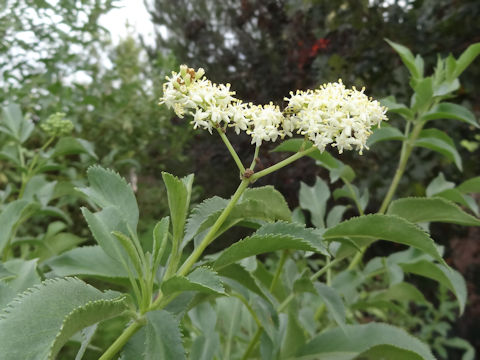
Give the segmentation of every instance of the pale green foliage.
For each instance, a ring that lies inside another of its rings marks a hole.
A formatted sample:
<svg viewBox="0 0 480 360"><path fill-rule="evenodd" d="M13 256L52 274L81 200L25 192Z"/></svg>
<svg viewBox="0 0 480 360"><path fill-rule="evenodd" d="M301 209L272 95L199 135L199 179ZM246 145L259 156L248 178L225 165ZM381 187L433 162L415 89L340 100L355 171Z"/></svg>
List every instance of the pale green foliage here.
<svg viewBox="0 0 480 360"><path fill-rule="evenodd" d="M2 208L0 223L5 229L0 239L5 259L13 256L11 244L17 244L21 254L38 257L32 260L14 259L0 263L0 304L15 298L0 314L0 353L11 359L52 359L75 333L83 329L77 360L87 353L98 329L95 324L111 317L124 317L125 330L108 349L102 349L102 360L112 359L121 352L121 359L312 359L393 359L434 360L431 348L444 359L449 347L465 350L465 359L473 359L474 351L460 338L446 339L457 307L463 312L467 301L466 283L460 273L448 267L442 257L442 250L427 231L430 223L439 222L478 226L480 220L468 211L478 214L478 206L469 194L480 190L479 178L470 179L457 186L439 174L426 189L426 197L392 199L414 147L424 147L442 154L461 170L462 162L453 140L435 128L423 129L428 122L442 118L458 120L477 126L472 113L452 103L443 103L459 86L458 76L478 54L477 47L470 48L458 59L440 59L433 75L425 78L423 59L403 46L390 42L411 73L412 100L409 106L397 103L393 97L383 102L407 122L404 131L391 127L378 129L368 143L374 147L388 140L402 141L402 148L398 167L384 201L376 213L364 215L371 210L369 190L353 184L356 174L352 168L303 139L291 139L276 147L276 151L295 152L291 157L260 171L255 170L256 161L246 170L241 171L241 183L231 199L210 198L191 209L193 174L182 178L163 172L170 214L162 219L141 240L137 234L140 214L135 195L130 185L116 172L95 165L87 171L89 185L79 189L92 209L83 208L84 217L98 246L74 248L81 240L64 231L68 219L50 224L41 240L53 251L37 250L31 253L25 251L25 244L37 243L40 239L17 239L16 229L31 216L30 207L47 211L55 186L36 172L27 170L27 180L23 177L19 197ZM331 189L325 180L317 178L313 186L300 184L299 207L292 212L282 195L271 186L248 187L261 178L307 154L328 171L331 184L340 181L344 184ZM13 107L4 111L6 119L0 129L14 145L3 151L19 168L25 168L25 158L15 148L29 136L29 125ZM406 250L375 258L363 265L363 256L367 248L382 240L406 246ZM409 273L439 283L439 306L410 282ZM60 140L51 154L55 156L77 151L92 155L94 151L81 141ZM124 292L101 291L71 276L76 275L117 284ZM240 169L247 169L230 145L229 150ZM241 228L242 240L230 235L233 227ZM47 268L49 276L68 276L41 282ZM428 345L406 332L402 327L426 341ZM25 122L21 127L12 121L13 117ZM188 82L187 69L183 69L182 80ZM355 211L359 216L343 219ZM432 317L442 322L426 321ZM229 144L222 131L222 140ZM413 303L417 312L411 313Z"/></svg>
<svg viewBox="0 0 480 360"><path fill-rule="evenodd" d="M126 301L124 295L110 291L104 293L85 283L75 278L49 280L23 293L11 302L0 314L0 352L9 359L54 359L63 344L74 334L83 328L122 313L126 310Z"/></svg>

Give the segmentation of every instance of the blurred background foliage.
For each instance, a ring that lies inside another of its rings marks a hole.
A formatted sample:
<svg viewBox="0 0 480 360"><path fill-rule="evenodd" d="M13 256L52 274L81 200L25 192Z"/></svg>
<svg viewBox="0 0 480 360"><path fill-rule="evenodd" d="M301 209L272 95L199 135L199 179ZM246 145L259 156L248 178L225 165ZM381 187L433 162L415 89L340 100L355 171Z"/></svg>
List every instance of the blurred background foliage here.
<svg viewBox="0 0 480 360"><path fill-rule="evenodd" d="M144 218L159 219L167 207L160 171L165 170L180 175L196 172L196 201L212 195L227 196L238 183L237 173L220 140L210 135L192 131L187 121L176 118L171 112L157 105L164 76L181 63L194 67L204 67L209 78L216 82L229 82L240 98L257 103L273 102L282 107L284 96L296 89L314 88L323 83L341 78L347 86L367 87L367 94L379 98L394 94L399 101L409 102L408 76L398 57L383 39L387 38L404 45L425 58L427 73L434 67L438 54L445 56L450 52L457 56L471 44L480 41L480 2L476 0L338 0L195 0L146 0L145 4L157 29L155 45L147 45L132 29L129 36L116 45L111 44L107 30L99 25L99 19L117 6L114 0L51 1L41 0L3 0L0 5L0 104L17 103L34 122L56 112L64 112L74 122L76 136L92 142L102 164L113 167L129 178L136 190ZM447 132L457 143L464 160L463 175L451 164L429 151L416 151L398 193L424 195L426 185L442 170L447 179L457 182L480 174L480 135L467 126L451 122L437 122L435 126ZM457 265L470 282L470 307L455 330L480 348L480 339L473 336L480 331L480 249L478 229L438 228L438 240L446 246L449 260ZM338 156L346 163L352 165L362 181L359 186L370 189L372 207L376 208L385 192L397 160L390 155L398 153L398 144L390 143L372 149L367 155L345 154ZM276 186L287 198L292 206L296 206L300 180L312 184L317 175L326 178L327 174L310 160L305 159L264 181ZM477 60L462 76L462 87L454 100L480 115L480 66ZM242 159L249 162L253 151L246 136L231 139ZM266 166L280 157L262 148L261 161Z"/></svg>

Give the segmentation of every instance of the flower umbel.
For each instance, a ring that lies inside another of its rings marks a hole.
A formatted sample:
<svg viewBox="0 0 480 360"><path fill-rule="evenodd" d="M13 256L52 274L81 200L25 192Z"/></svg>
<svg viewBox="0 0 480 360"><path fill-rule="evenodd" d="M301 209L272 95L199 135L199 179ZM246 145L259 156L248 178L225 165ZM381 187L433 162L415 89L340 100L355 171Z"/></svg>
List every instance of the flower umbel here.
<svg viewBox="0 0 480 360"><path fill-rule="evenodd" d="M183 118L185 114L193 116L192 125L196 128L202 128L212 132L213 127L233 127L237 135L243 130L252 137L252 144L261 145L263 141L275 141L286 136L292 136L295 131L311 140L320 151L324 151L325 147L329 144L340 151L355 149L362 153L373 126L379 126L382 120L387 120L385 108L364 94L364 90L346 89L341 81L322 85L319 89L293 92L286 99L288 105L283 112L272 103L265 105L246 104L234 97L235 93L230 90L230 84L215 84L205 78L203 69L194 70L182 64L179 73L173 72L171 77L167 77L167 82L163 84L164 95L159 102L173 109L178 116Z"/></svg>
<svg viewBox="0 0 480 360"><path fill-rule="evenodd" d="M73 131L74 127L73 123L69 119L64 119L65 115L64 113L56 113L49 116L47 120L42 124L40 126L43 131L52 137L59 137L64 136L69 134Z"/></svg>

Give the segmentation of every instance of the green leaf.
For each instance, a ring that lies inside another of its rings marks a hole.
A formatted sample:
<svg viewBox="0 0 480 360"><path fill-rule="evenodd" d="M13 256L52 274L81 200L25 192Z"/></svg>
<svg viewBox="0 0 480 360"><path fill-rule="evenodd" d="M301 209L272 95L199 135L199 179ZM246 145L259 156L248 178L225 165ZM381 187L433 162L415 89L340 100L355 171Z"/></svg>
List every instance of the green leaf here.
<svg viewBox="0 0 480 360"><path fill-rule="evenodd" d="M182 179L180 179L166 172L162 172L162 177L167 190L168 201L173 229L173 236L176 241L180 242L183 236L185 223L188 213L193 179L193 175L190 175Z"/></svg>
<svg viewBox="0 0 480 360"><path fill-rule="evenodd" d="M152 259L152 266L151 270L156 273L162 259L168 243L169 227L169 217L165 217L157 223L153 231Z"/></svg>
<svg viewBox="0 0 480 360"><path fill-rule="evenodd" d="M415 92L412 98L412 102L411 106L414 111L418 112L422 112L426 110L431 103L434 95L433 88L433 82L431 77L427 77L417 82L414 88Z"/></svg>
<svg viewBox="0 0 480 360"><path fill-rule="evenodd" d="M388 208L387 214L399 216L413 223L432 222L438 222L453 223L466 226L480 226L480 220L465 212L458 206L452 202L442 198L404 198L393 201Z"/></svg>
<svg viewBox="0 0 480 360"><path fill-rule="evenodd" d="M220 347L220 338L217 332L213 332L210 336L200 335L196 337L192 345L189 359L194 360L210 360L215 358L215 354L219 351Z"/></svg>
<svg viewBox="0 0 480 360"><path fill-rule="evenodd" d="M136 231L139 215L138 206L131 186L118 174L111 170L105 169L99 166L92 166L87 171L87 176L91 187L77 189L102 208L112 207L116 208L121 217L130 227L131 231Z"/></svg>
<svg viewBox="0 0 480 360"><path fill-rule="evenodd" d="M412 301L421 303L425 303L427 302L423 294L414 286L409 283L401 282L394 285L387 289L372 294L372 299L376 300L395 301Z"/></svg>
<svg viewBox="0 0 480 360"><path fill-rule="evenodd" d="M234 244L223 251L214 264L214 268L217 269L224 267L241 259L260 254L279 250L290 249L310 251L316 251L316 249L305 240L300 238L296 238L288 235L259 235L253 234L253 235L243 239Z"/></svg>
<svg viewBox="0 0 480 360"><path fill-rule="evenodd" d="M344 214L350 207L351 206L335 205L330 211L327 216L326 220L326 224L327 228L332 227L336 225L341 222L342 219Z"/></svg>
<svg viewBox="0 0 480 360"><path fill-rule="evenodd" d="M80 347L75 358L75 360L81 360L83 357L85 352L93 337L95 333L97 328L97 324L88 327L82 330L81 331L82 342Z"/></svg>
<svg viewBox="0 0 480 360"><path fill-rule="evenodd" d="M420 260L415 262L399 263L400 267L406 272L433 279L453 292L457 299L459 304L460 312L462 314L464 310L467 298L467 291L465 281L461 274L453 269L433 262L425 259Z"/></svg>
<svg viewBox="0 0 480 360"><path fill-rule="evenodd" d="M220 212L228 205L228 200L216 196L205 200L194 208L191 213L188 219L186 224L184 241L183 246L185 246L187 242L194 238L194 236L198 233L201 226L212 214Z"/></svg>
<svg viewBox="0 0 480 360"><path fill-rule="evenodd" d="M342 300L338 293L333 288L321 283L315 283L314 286L318 294L323 300L328 311L335 321L341 328L345 328L345 308Z"/></svg>
<svg viewBox="0 0 480 360"><path fill-rule="evenodd" d="M76 278L48 280L17 297L3 312L0 316L0 351L4 357L10 360L49 359L54 359L61 348L75 333L86 327L109 318L120 315L127 309L126 298L118 293L110 291L102 292Z"/></svg>
<svg viewBox="0 0 480 360"><path fill-rule="evenodd" d="M119 222L121 222L121 216L115 207L108 207L100 212L93 214L86 208L82 208L82 213L87 222L89 228L97 242L108 255L114 259L129 259L123 248L112 234L112 232L121 230Z"/></svg>
<svg viewBox="0 0 480 360"><path fill-rule="evenodd" d="M321 179L317 176L315 184L311 187L302 182L301 182L300 186L299 197L299 203L301 208L310 212L311 216L311 220L312 224L319 228L325 228L324 220L326 208L326 204L330 196L330 191L328 185Z"/></svg>
<svg viewBox="0 0 480 360"><path fill-rule="evenodd" d="M52 155L54 157L66 155L79 154L86 154L90 155L94 159L98 159L98 158L94 150L94 145L86 140L74 137L61 137L55 146L54 151Z"/></svg>
<svg viewBox="0 0 480 360"><path fill-rule="evenodd" d="M271 186L258 187L260 188L247 189L241 198L239 202L235 205L225 221L215 235L217 237L230 228L238 224L252 220L256 221L260 220L268 222L279 220L291 221L291 213L285 200L281 194ZM223 209L210 214L199 226L194 228L200 235L195 240L196 245L201 240L201 236L204 236L206 232L215 222L223 210ZM193 234L193 230L189 235Z"/></svg>
<svg viewBox="0 0 480 360"><path fill-rule="evenodd" d="M295 359L302 360L312 359L333 360L351 360L359 358L368 351L370 354L368 359L411 360L436 360L426 345L403 330L390 325L378 323L370 323L363 325L346 325L343 331L339 328L330 329L317 336L299 350Z"/></svg>
<svg viewBox="0 0 480 360"><path fill-rule="evenodd" d="M12 271L11 273L7 268L6 269L3 263L0 263L0 281L14 277L15 277L15 275Z"/></svg>
<svg viewBox="0 0 480 360"><path fill-rule="evenodd" d="M457 189L463 193L480 193L480 176L478 177L472 178L465 181L458 186L457 185Z"/></svg>
<svg viewBox="0 0 480 360"><path fill-rule="evenodd" d="M438 176L432 180L426 189L426 193L427 197L430 197L435 195L443 191L448 189L452 189L455 187L455 183L446 181L446 180L442 172L440 172Z"/></svg>
<svg viewBox="0 0 480 360"><path fill-rule="evenodd" d="M2 211L0 215L0 254L4 249L8 243L11 239L14 229L18 227L21 223L27 219L38 209L39 205L38 203L20 199L21 200L15 200L9 203Z"/></svg>
<svg viewBox="0 0 480 360"><path fill-rule="evenodd" d="M480 43L477 43L470 45L461 55L457 60L454 75L454 77L458 77L474 60L480 53Z"/></svg>
<svg viewBox="0 0 480 360"><path fill-rule="evenodd" d="M468 208L473 212L474 212L477 217L480 215L478 206L474 198L466 194L464 194L457 189L447 189L435 195L437 197L443 198L447 200L451 201L457 204L462 205Z"/></svg>
<svg viewBox="0 0 480 360"><path fill-rule="evenodd" d="M299 224L282 222L282 221L264 225L255 232L255 235L288 235L295 238L302 239L307 242L316 249L316 252L326 256L330 256L330 255L323 241L322 232L317 229L307 228Z"/></svg>
<svg viewBox="0 0 480 360"><path fill-rule="evenodd" d="M351 167L345 164L331 155L326 151L320 152L319 150L315 150L307 155L307 156L312 158L316 160L318 165L323 167L331 171L335 169L339 170L343 168L342 173L342 178L350 182L354 181L355 173ZM293 139L289 139L283 142L272 151L277 152L298 152L301 148L308 149L313 146L312 142L301 139L295 138Z"/></svg>
<svg viewBox="0 0 480 360"><path fill-rule="evenodd" d="M463 350L465 351L463 355L461 360L474 360L475 358L475 348L467 341L463 339L456 337L454 338L444 339L443 344L444 344L449 347Z"/></svg>
<svg viewBox="0 0 480 360"><path fill-rule="evenodd" d="M172 294L177 292L190 291L198 291L207 293L224 294L225 292L223 286L217 273L206 267L199 267L187 276L174 276L170 278L162 284L162 292L166 295Z"/></svg>
<svg viewBox="0 0 480 360"><path fill-rule="evenodd" d="M379 142L393 140L401 140L401 141L405 140L405 138L404 134L397 129L398 128L388 126L388 127L377 128L373 133L368 139L367 142L367 146L371 146Z"/></svg>
<svg viewBox="0 0 480 360"><path fill-rule="evenodd" d="M437 129L427 129L421 131L419 136L415 143L416 146L420 146L440 153L451 161L453 161L459 170L462 171L462 160L460 156L455 147L454 141L445 133Z"/></svg>
<svg viewBox="0 0 480 360"><path fill-rule="evenodd" d="M85 246L83 247L75 248L49 260L47 264L53 271L58 276L62 277L76 275L80 276L93 277L103 279L127 279L128 275L120 262L109 256L105 252L100 246Z"/></svg>
<svg viewBox="0 0 480 360"><path fill-rule="evenodd" d="M178 322L172 314L164 310L157 310L146 313L147 322L145 336L145 350L143 359L146 360L169 359L185 359L185 351L182 344L182 337L179 328Z"/></svg>
<svg viewBox="0 0 480 360"><path fill-rule="evenodd" d="M0 131L6 133L12 137L20 143L22 143L28 139L34 128L34 125L32 121L24 118L21 111L19 104L10 104L3 107L2 121L5 126L0 126Z"/></svg>
<svg viewBox="0 0 480 360"><path fill-rule="evenodd" d="M14 275L14 277L5 281L8 286L7 294L2 294L0 305L0 309L12 300L13 300L16 295L40 283L41 279L37 271L37 259L29 260L17 259L13 259L4 263L5 269Z"/></svg>
<svg viewBox="0 0 480 360"><path fill-rule="evenodd" d="M386 39L385 40L401 57L402 61L409 71L413 78L419 78L423 77L423 69L419 65L421 64L416 63L415 58L410 50L406 47L402 45Z"/></svg>
<svg viewBox="0 0 480 360"><path fill-rule="evenodd" d="M234 280L249 290L258 295L268 301L267 297L261 288L260 288L255 279L250 272L247 271L244 267L239 264L230 264L230 265L223 267L219 269L218 274L224 278L226 278Z"/></svg>
<svg viewBox="0 0 480 360"><path fill-rule="evenodd" d="M365 246L370 244L376 240L380 239L407 245L418 249L430 255L438 261L443 263L444 261L439 253L435 244L428 234L413 224L397 216L376 214L356 217L343 222L327 230L323 235L325 240L334 240L340 238L348 238L355 242L359 247Z"/></svg>
<svg viewBox="0 0 480 360"><path fill-rule="evenodd" d="M397 103L395 98L394 96L390 96L380 100L381 105L386 107L388 112L397 113L401 115L406 119L413 119L414 115L412 111L406 105L399 103Z"/></svg>
<svg viewBox="0 0 480 360"><path fill-rule="evenodd" d="M421 121L428 121L438 119L450 119L462 121L472 125L477 128L480 128L480 124L476 120L475 116L473 113L463 106L452 103L442 102L429 111L421 117Z"/></svg>

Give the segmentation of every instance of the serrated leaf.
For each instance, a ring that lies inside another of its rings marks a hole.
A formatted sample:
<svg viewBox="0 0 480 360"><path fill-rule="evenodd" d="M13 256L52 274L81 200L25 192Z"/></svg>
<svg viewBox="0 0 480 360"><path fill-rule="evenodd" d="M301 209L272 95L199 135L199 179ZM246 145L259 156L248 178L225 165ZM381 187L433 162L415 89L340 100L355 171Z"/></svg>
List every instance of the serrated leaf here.
<svg viewBox="0 0 480 360"><path fill-rule="evenodd" d="M430 255L440 262L445 263L438 251L433 241L428 234L413 224L397 216L376 214L356 217L343 222L327 230L323 235L325 240L334 240L337 238L345 237L351 239L360 247L368 245L378 239L390 241L410 246L418 249Z"/></svg>
<svg viewBox="0 0 480 360"><path fill-rule="evenodd" d="M102 208L112 207L116 208L121 217L130 227L132 231L136 231L139 215L138 206L131 186L118 174L114 171L97 166L92 166L87 171L87 176L91 187L81 188L77 189L85 194L91 200Z"/></svg>
<svg viewBox="0 0 480 360"><path fill-rule="evenodd" d="M119 315L125 311L127 307L125 297L115 292L102 292L78 279L72 278L48 280L29 290L18 297L4 309L0 316L0 350L3 356L11 360L33 360L54 359L57 353L70 337L80 330L101 321Z"/></svg>
<svg viewBox="0 0 480 360"><path fill-rule="evenodd" d="M172 314L164 310L157 310L146 313L147 322L145 334L145 350L143 359L146 360L169 359L185 359L185 351L182 344L182 337L179 328L178 322Z"/></svg>
<svg viewBox="0 0 480 360"><path fill-rule="evenodd" d="M86 208L82 208L82 213L87 222L89 228L97 242L108 255L114 259L123 259L126 261L128 257L124 250L112 234L113 231L127 232L121 226L122 218L116 207L108 207L100 212L93 214Z"/></svg>
<svg viewBox="0 0 480 360"><path fill-rule="evenodd" d="M480 220L465 212L458 206L452 202L442 198L415 198L404 198L393 201L388 208L387 214L399 216L413 223L434 222L438 222L453 223L468 226L480 226Z"/></svg>
<svg viewBox="0 0 480 360"><path fill-rule="evenodd" d="M272 186L269 185L261 187L251 188L246 189L239 203L251 200L258 201L262 203L266 206L270 206L271 208L268 212L271 219L275 219L288 221L291 220L291 212L285 199L281 193Z"/></svg>
<svg viewBox="0 0 480 360"><path fill-rule="evenodd" d="M217 273L206 267L199 267L187 276L174 276L162 283L162 292L166 295L178 292L189 291L198 291L208 293L224 294L225 292L223 286Z"/></svg>
<svg viewBox="0 0 480 360"><path fill-rule="evenodd" d="M271 186L265 186L252 189L247 189L237 204L233 208L228 216L214 236L217 237L230 228L241 223L246 223L252 220L258 221L259 220L269 222L279 220L291 221L291 213L285 200L281 194ZM204 236L206 232L215 222L223 211L223 209L213 213L206 218L197 229L199 235L194 241L201 240L202 235Z"/></svg>
<svg viewBox="0 0 480 360"><path fill-rule="evenodd" d="M176 241L180 241L183 236L184 228L185 223L189 208L191 191L193 180L193 175L190 175L182 179L180 179L166 172L162 172L162 177L167 190L168 201L173 230L173 236Z"/></svg>
<svg viewBox="0 0 480 360"><path fill-rule="evenodd" d="M314 185L310 187L301 181L299 195L299 203L301 208L310 212L311 216L311 220L312 224L319 228L325 228L324 220L326 208L326 204L330 196L330 191L328 185L321 179L317 177Z"/></svg>
<svg viewBox="0 0 480 360"><path fill-rule="evenodd" d="M49 260L47 264L53 271L57 275L62 277L75 275L99 278L102 279L128 279L128 275L120 262L107 255L100 246L85 246L83 247L75 248Z"/></svg>
<svg viewBox="0 0 480 360"><path fill-rule="evenodd" d="M234 280L249 290L263 298L268 301L267 297L261 288L260 288L252 274L239 264L230 264L230 265L223 267L219 269L218 274L224 278L226 278Z"/></svg>
<svg viewBox="0 0 480 360"><path fill-rule="evenodd" d="M389 355L385 358L399 360L435 360L428 346L401 329L390 325L378 323L370 323L363 325L346 325L343 331L339 328L330 329L317 336L299 350L295 358L299 360L315 359L330 360L351 360L359 358L363 354L369 351L371 356L367 359L385 359L384 355Z"/></svg>
<svg viewBox="0 0 480 360"><path fill-rule="evenodd" d="M255 232L255 235L288 235L295 238L303 239L316 249L316 252L320 253L326 256L330 256L326 246L323 242L322 233L317 229L307 228L299 224L293 223L288 223L280 221L275 223L267 224L264 225Z"/></svg>
<svg viewBox="0 0 480 360"><path fill-rule="evenodd" d="M38 209L39 205L38 203L32 202L25 200L19 199L21 200L15 200L9 203L2 211L0 215L0 254L11 239L13 229L29 217L34 211Z"/></svg>
<svg viewBox="0 0 480 360"><path fill-rule="evenodd" d="M452 103L442 102L429 111L421 117L421 121L426 121L438 119L450 119L462 121L472 125L477 128L480 128L480 126L476 120L475 116L473 113L463 106Z"/></svg>
<svg viewBox="0 0 480 360"><path fill-rule="evenodd" d="M458 186L457 185L457 189L463 193L480 193L480 176L478 177L472 178L465 181Z"/></svg>
<svg viewBox="0 0 480 360"><path fill-rule="evenodd" d="M456 149L454 141L445 133L437 129L426 129L421 131L418 138L415 142L415 146L419 146L438 152L443 155L448 159L454 162L458 169L462 172L462 160L459 153Z"/></svg>
<svg viewBox="0 0 480 360"><path fill-rule="evenodd" d="M183 246L189 241L198 233L201 226L206 219L213 214L223 210L228 204L228 200L215 196L213 197L205 200L200 204L193 209L191 214L187 221L185 229L185 234Z"/></svg>
<svg viewBox="0 0 480 360"><path fill-rule="evenodd" d="M338 325L343 329L345 325L345 308L342 300L338 293L333 288L321 283L315 283L314 286L318 295L322 298L329 313Z"/></svg>
<svg viewBox="0 0 480 360"><path fill-rule="evenodd" d="M464 310L467 298L467 291L465 281L461 274L453 269L435 263L424 259L415 262L399 263L400 267L407 273L411 273L432 279L438 282L453 292L459 303L460 313L462 314Z"/></svg>
<svg viewBox="0 0 480 360"><path fill-rule="evenodd" d="M480 216L479 209L476 200L472 197L466 194L464 194L457 189L447 189L435 195L435 197L439 197L453 202L457 204L462 205L470 209L477 217Z"/></svg>
<svg viewBox="0 0 480 360"><path fill-rule="evenodd" d="M401 131L394 127L388 127L376 128L372 135L368 138L367 142L367 146L371 146L379 142L385 141L396 140L405 140L405 136L404 135Z"/></svg>
<svg viewBox="0 0 480 360"><path fill-rule="evenodd" d="M94 150L93 144L84 139L73 137L61 137L55 146L52 156L53 157L76 154L82 154L82 153L90 155L94 159L98 159L98 158Z"/></svg>
<svg viewBox="0 0 480 360"><path fill-rule="evenodd" d="M260 254L279 250L290 249L310 251L316 251L316 249L305 240L286 235L258 235L254 234L239 241L223 251L214 264L214 268L217 269L224 267L241 259Z"/></svg>

